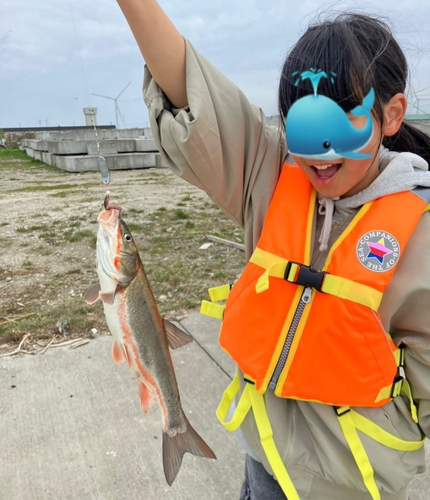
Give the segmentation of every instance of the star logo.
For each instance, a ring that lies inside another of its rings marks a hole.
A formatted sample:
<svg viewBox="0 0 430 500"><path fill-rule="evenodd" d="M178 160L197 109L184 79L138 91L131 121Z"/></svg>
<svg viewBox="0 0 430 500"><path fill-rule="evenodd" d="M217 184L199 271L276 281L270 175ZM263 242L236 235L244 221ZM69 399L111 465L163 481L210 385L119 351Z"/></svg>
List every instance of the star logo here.
<svg viewBox="0 0 430 500"><path fill-rule="evenodd" d="M383 237L377 243L367 242L368 248L369 248L369 252L367 256L367 258L374 258L378 260L381 264L384 262L384 258L388 255L392 254L393 252L394 251L388 249L385 245L385 241Z"/></svg>
<svg viewBox="0 0 430 500"><path fill-rule="evenodd" d="M380 230L374 230L366 233L360 238L357 244L356 251L357 258L366 269L376 272L384 272L393 268L396 264L400 255L400 248L397 239L390 233Z"/></svg>

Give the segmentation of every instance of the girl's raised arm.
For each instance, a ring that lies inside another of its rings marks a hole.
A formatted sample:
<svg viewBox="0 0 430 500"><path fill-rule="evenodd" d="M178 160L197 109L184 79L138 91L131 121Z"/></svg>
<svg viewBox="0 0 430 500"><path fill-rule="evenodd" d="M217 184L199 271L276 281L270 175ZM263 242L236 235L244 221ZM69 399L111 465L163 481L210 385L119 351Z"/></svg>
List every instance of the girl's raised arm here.
<svg viewBox="0 0 430 500"><path fill-rule="evenodd" d="M186 107L187 103L185 72L185 42L182 36L155 0L117 0L127 20L147 65L154 79L173 105L177 108Z"/></svg>

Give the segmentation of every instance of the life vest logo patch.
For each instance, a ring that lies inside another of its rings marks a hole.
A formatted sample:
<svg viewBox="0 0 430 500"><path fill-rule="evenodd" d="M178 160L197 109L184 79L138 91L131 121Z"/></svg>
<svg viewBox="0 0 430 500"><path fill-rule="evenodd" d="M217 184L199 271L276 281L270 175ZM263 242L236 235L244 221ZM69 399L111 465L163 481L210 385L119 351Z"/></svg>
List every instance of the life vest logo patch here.
<svg viewBox="0 0 430 500"><path fill-rule="evenodd" d="M368 269L375 272L384 272L393 268L396 264L400 255L400 250L399 243L393 235L384 231L374 230L376 231L370 231L365 234L359 239L356 250L357 256L362 265Z"/></svg>

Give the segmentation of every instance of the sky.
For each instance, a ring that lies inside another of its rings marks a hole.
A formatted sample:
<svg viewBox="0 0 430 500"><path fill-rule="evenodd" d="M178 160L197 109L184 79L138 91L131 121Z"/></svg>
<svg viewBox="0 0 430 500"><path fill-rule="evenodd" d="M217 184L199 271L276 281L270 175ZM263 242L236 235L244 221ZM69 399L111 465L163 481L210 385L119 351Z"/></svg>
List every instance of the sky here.
<svg viewBox="0 0 430 500"><path fill-rule="evenodd" d="M115 98L126 88L117 102L120 110L119 128L148 127L148 117L141 93L144 62L125 19L115 0L0 0L0 128L19 127L85 125L82 107L97 107L97 124L104 125L116 124L114 101L92 95L97 94ZM242 90L251 102L261 107L268 116L277 114L277 85L283 61L289 50L309 25L325 12L356 11L359 3L360 11L381 17L389 23L409 62L411 76L408 91L409 113L430 112L430 0L374 0L370 2L344 0L328 2L321 0L159 0L160 4L182 34L192 42L196 49L213 63Z"/></svg>

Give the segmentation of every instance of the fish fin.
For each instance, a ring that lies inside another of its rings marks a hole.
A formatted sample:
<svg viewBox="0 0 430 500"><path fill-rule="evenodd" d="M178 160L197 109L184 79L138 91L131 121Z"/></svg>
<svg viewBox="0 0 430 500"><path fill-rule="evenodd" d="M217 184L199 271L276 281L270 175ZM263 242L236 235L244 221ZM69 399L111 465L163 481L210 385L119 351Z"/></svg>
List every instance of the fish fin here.
<svg viewBox="0 0 430 500"><path fill-rule="evenodd" d="M132 361L131 363L131 361L129 352L126 344L122 344L123 350L123 354L129 368L133 373Z"/></svg>
<svg viewBox="0 0 430 500"><path fill-rule="evenodd" d="M84 298L85 302L89 304L93 304L99 300L100 298L100 284L98 283L94 283L96 284L91 285L86 291L83 298Z"/></svg>
<svg viewBox="0 0 430 500"><path fill-rule="evenodd" d="M193 341L193 338L188 334L168 320L164 318L164 324L167 336L168 344L171 349L175 349L187 344Z"/></svg>
<svg viewBox="0 0 430 500"><path fill-rule="evenodd" d="M107 304L112 305L114 304L115 297L120 287L118 284L114 291L108 292L100 292L99 295L103 302Z"/></svg>
<svg viewBox="0 0 430 500"><path fill-rule="evenodd" d="M173 483L181 466L184 453L188 452L194 455L204 457L216 459L214 452L211 449L192 427L190 423L186 419L187 427L185 433L178 433L173 436L169 436L168 433L163 432L163 467L166 480L169 486Z"/></svg>
<svg viewBox="0 0 430 500"><path fill-rule="evenodd" d="M124 351L118 343L114 341L112 347L112 356L113 360L116 364L120 364L124 362L125 360L125 356Z"/></svg>
<svg viewBox="0 0 430 500"><path fill-rule="evenodd" d="M140 403L143 410L146 414L149 412L151 404L151 393L147 386L141 381L140 382L140 386L139 390L140 396Z"/></svg>

